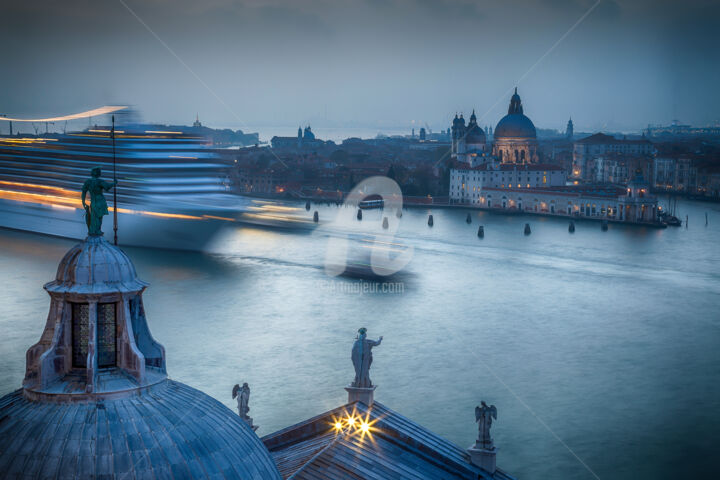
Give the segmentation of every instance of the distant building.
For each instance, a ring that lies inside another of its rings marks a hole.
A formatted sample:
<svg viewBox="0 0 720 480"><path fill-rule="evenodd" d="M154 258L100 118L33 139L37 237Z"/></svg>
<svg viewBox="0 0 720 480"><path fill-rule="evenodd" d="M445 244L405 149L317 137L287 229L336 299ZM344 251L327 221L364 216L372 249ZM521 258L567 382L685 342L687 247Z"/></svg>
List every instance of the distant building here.
<svg viewBox="0 0 720 480"><path fill-rule="evenodd" d="M469 122L466 127L463 115L455 116L451 129L452 143L452 157L459 161L474 166L485 162L489 153L485 133L478 125L474 109Z"/></svg>
<svg viewBox="0 0 720 480"><path fill-rule="evenodd" d="M574 126L571 118L570 118L567 124L566 131L566 135L565 135L567 140L571 141L573 140L574 132Z"/></svg>
<svg viewBox="0 0 720 480"><path fill-rule="evenodd" d="M195 128L202 128L202 125L200 121L199 120L199 114L196 114L196 120L194 121L192 126Z"/></svg>
<svg viewBox="0 0 720 480"><path fill-rule="evenodd" d="M271 140L271 144L273 148L284 149L292 149L315 148L325 146L327 142L317 139L312 131L309 125L303 130L300 126L296 137L288 137L274 136Z"/></svg>
<svg viewBox="0 0 720 480"><path fill-rule="evenodd" d="M646 156L650 162L654 151L652 143L645 138L635 139L618 139L612 136L601 133L598 133L574 142L573 153L573 169L571 175L572 178L590 181L596 181L597 175L597 170L595 164L595 159L611 153L635 156Z"/></svg>
<svg viewBox="0 0 720 480"><path fill-rule="evenodd" d="M678 120L674 120L671 124L666 126L658 125L649 125L645 132L647 136L652 137L716 137L720 136L720 125L716 124L702 127L692 127L691 125L681 124Z"/></svg>

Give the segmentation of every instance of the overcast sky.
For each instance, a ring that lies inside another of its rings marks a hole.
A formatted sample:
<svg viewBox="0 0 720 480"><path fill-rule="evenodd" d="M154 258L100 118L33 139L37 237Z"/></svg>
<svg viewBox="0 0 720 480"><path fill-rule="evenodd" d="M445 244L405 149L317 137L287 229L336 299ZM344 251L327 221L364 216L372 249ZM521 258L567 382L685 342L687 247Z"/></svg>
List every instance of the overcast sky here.
<svg viewBox="0 0 720 480"><path fill-rule="evenodd" d="M495 124L506 111L511 89L517 82L526 112L538 127L563 129L570 115L579 129L639 129L650 123L668 123L674 118L693 124L708 124L720 120L720 2L649 0L627 1L602 0L547 56L541 58L596 3L591 0L509 0L494 2L466 0L68 0L3 2L0 18L0 47L3 51L0 112L13 116L66 114L108 104L133 104L147 121L191 124L197 111L205 125L239 127L268 125L359 126L367 127L424 125L445 128L456 111L468 113L475 107L482 124Z"/></svg>

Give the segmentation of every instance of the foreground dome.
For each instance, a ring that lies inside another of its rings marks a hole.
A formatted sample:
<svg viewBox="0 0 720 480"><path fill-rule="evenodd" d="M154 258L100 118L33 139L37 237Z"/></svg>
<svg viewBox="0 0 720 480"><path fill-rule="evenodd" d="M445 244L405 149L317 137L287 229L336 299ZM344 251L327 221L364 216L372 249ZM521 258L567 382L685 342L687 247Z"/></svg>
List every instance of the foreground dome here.
<svg viewBox="0 0 720 480"><path fill-rule="evenodd" d="M38 341L26 352L26 372L22 389L0 398L0 480L20 478L92 479L264 479L279 480L280 476L271 455L245 420L211 397L186 385L167 378L165 349L150 333L142 296L147 284L138 279L132 262L126 254L99 235L89 235L85 241L71 248L60 263L55 280L44 286L50 296L50 307L45 328Z"/></svg>
<svg viewBox="0 0 720 480"><path fill-rule="evenodd" d="M149 478L280 479L279 474L271 456L255 433L241 418L215 399L182 383L168 380L141 394L112 400L72 403L32 402L24 398L22 389L0 398L0 478Z"/></svg>
<svg viewBox="0 0 720 480"><path fill-rule="evenodd" d="M49 283L44 287L51 292L71 292L86 293L117 292L128 292L142 290L148 285L138 279L135 268L131 260L122 250L106 241L103 236L89 235L84 241L76 245L68 251L59 264L55 281Z"/></svg>

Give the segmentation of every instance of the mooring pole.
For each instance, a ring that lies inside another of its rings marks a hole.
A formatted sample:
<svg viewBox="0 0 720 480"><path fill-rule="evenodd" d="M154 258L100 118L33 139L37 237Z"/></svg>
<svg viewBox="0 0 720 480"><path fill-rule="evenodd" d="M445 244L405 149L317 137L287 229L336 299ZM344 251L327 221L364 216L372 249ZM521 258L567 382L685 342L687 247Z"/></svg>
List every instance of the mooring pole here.
<svg viewBox="0 0 720 480"><path fill-rule="evenodd" d="M113 193L113 218L114 222L113 226L114 234L114 244L116 247L118 243L117 238L118 223L117 222L117 187L116 164L115 137L115 124L114 115L112 115L112 126L111 133L112 137L113 157L113 178L114 182Z"/></svg>

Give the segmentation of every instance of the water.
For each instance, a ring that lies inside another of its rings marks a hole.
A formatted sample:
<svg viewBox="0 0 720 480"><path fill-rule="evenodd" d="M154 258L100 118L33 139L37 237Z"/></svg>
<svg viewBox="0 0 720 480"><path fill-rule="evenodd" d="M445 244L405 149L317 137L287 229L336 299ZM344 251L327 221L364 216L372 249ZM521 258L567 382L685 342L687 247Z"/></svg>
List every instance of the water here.
<svg viewBox="0 0 720 480"><path fill-rule="evenodd" d="M263 435L345 403L344 387L353 377L349 353L357 327L367 326L371 339L383 334L384 344L376 348L371 376L377 385L376 399L464 447L476 438L473 408L483 399L498 407L498 419L493 428L500 466L524 479L567 478L615 478L619 479L717 477L720 471L716 445L720 437L720 313L720 205L681 202L678 217L690 216L689 228L652 229L614 225L605 233L596 222L578 222L575 234L568 234L566 220L472 212L473 224L465 224L465 210L433 210L435 227L427 227L427 210L405 210L397 240L415 248L410 265L391 279L394 293L353 290L362 280L328 278L323 269L327 240L325 234L253 228L230 229L215 245L213 254L192 254L127 248L141 277L152 284L144 296L153 336L166 346L170 377L201 389L232 407L231 387L246 380L252 388L251 412ZM25 350L40 337L50 303L41 285L53 277L57 263L73 241L0 230L0 260L6 281L1 295L0 394L16 389L23 379ZM350 226L380 231L380 211L366 212L364 221ZM319 207L321 221L329 220L342 208ZM475 236L479 224L485 225L485 239ZM532 235L522 235L524 223L531 223Z"/></svg>

